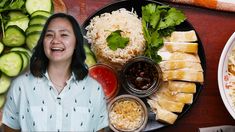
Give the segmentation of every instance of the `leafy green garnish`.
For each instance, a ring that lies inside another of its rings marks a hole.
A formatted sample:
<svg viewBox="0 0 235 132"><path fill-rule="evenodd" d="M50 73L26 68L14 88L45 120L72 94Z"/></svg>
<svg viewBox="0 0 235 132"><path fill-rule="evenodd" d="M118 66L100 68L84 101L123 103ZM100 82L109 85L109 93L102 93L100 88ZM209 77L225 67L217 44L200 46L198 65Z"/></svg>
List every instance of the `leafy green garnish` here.
<svg viewBox="0 0 235 132"><path fill-rule="evenodd" d="M163 46L163 37L169 36L175 30L175 26L176 26L183 22L186 18L184 14L181 11L169 6L158 6L155 4L147 4L146 6L142 6L142 22L144 37L147 43L146 49L145 52L145 56L146 56L156 61L156 62L160 62L162 60L160 56L157 53L159 49Z"/></svg>
<svg viewBox="0 0 235 132"><path fill-rule="evenodd" d="M116 50L118 49L116 48L122 48L122 49L126 47L126 46L129 42L129 38L125 37L122 37L121 34L122 31L121 30L117 30L113 32L106 38L106 40L110 49L115 51Z"/></svg>

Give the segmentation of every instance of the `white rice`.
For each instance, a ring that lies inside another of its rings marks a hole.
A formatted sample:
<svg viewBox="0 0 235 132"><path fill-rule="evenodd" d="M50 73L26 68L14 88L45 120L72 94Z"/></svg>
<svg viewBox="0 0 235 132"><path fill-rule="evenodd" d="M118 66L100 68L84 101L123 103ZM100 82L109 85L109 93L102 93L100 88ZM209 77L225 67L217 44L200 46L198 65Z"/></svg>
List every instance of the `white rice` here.
<svg viewBox="0 0 235 132"><path fill-rule="evenodd" d="M145 49L145 40L143 34L141 21L135 13L126 10L126 9L122 8L122 9L117 10L110 13L105 13L100 15L93 18L90 23L86 28L87 31L86 38L91 45L91 49L95 54L97 58L101 57L102 59L107 60L114 63L123 64L130 59L138 55L144 54L143 53ZM124 31L120 34L124 37L128 37L130 41L124 49L118 48L118 49L114 51L109 48L107 44L106 39L111 33L112 32L117 30L121 30Z"/></svg>

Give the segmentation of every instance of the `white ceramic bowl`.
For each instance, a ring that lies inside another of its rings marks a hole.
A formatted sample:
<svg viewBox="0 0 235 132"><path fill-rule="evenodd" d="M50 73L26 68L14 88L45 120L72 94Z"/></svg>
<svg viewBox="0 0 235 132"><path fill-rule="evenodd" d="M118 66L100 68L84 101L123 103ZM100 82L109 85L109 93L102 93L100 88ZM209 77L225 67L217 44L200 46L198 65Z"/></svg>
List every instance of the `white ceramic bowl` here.
<svg viewBox="0 0 235 132"><path fill-rule="evenodd" d="M218 82L220 94L224 104L231 116L235 119L235 107L232 102L231 96L229 94L229 84L228 67L228 59L234 46L235 46L235 32L234 32L227 42L224 48L220 57L218 68Z"/></svg>

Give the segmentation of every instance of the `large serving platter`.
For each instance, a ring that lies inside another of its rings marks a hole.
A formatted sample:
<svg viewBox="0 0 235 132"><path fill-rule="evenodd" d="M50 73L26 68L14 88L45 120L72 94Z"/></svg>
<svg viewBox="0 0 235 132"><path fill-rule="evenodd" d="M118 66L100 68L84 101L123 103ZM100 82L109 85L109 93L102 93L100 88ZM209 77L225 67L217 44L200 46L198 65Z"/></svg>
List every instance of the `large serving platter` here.
<svg viewBox="0 0 235 132"><path fill-rule="evenodd" d="M86 32L85 26L86 28L89 24L91 19L102 14L107 12L109 13L113 11L117 10L121 8L124 8L130 11L133 9L134 9L139 17L141 17L141 7L150 3L154 3L158 5L162 5L164 4L155 1L147 0L123 0L125 1L120 1L112 3L100 9L87 18L84 22L82 26L84 35L85 35L87 31ZM148 121L147 125L143 131L150 131L155 130L168 126L167 124L161 123L155 120L155 115L151 110L149 106L146 102L146 98L141 99L143 100L148 108ZM179 114L178 120L181 118L190 110L197 99L200 93L203 88L203 84L197 83L196 82L197 91L194 95L193 103L190 105L186 105L183 110L183 112ZM206 63L204 51L202 43L200 40L199 36L197 34L198 40L198 53L204 73L204 79L205 77ZM191 24L186 20L186 21L182 23L178 26L176 28L177 31L182 31L195 30ZM119 94L122 94L126 92L121 87L120 90Z"/></svg>
<svg viewBox="0 0 235 132"><path fill-rule="evenodd" d="M224 48L220 57L220 59L218 69L218 82L220 94L224 104L231 116L235 119L235 109L234 102L232 100L231 96L229 95L230 93L230 81L228 69L228 63L229 57L231 54L233 47L234 49L235 43L235 33L233 33L227 42Z"/></svg>

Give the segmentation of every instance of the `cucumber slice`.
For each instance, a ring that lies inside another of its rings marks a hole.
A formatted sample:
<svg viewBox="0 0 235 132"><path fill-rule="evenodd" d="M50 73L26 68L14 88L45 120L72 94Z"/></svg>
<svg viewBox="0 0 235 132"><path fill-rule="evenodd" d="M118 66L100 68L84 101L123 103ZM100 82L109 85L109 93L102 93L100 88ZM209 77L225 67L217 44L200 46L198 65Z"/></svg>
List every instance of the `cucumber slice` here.
<svg viewBox="0 0 235 132"><path fill-rule="evenodd" d="M31 18L38 15L44 16L48 18L49 17L52 15L50 12L41 10L38 10L36 11L31 14Z"/></svg>
<svg viewBox="0 0 235 132"><path fill-rule="evenodd" d="M2 40L4 44L5 45L11 47L23 46L21 45L25 44L25 38L26 40L24 33L24 31L22 29L15 25L11 25L13 26L9 26L6 30L5 33L5 37L4 35Z"/></svg>
<svg viewBox="0 0 235 132"><path fill-rule="evenodd" d="M5 28L7 29L10 25L16 25L22 29L24 31L27 29L29 21L30 21L28 17L22 17L24 18L16 19L8 21Z"/></svg>
<svg viewBox="0 0 235 132"><path fill-rule="evenodd" d="M29 50L22 47L15 47L9 50L12 52L13 52L13 51L26 53L28 57L31 57L32 56L32 52Z"/></svg>
<svg viewBox="0 0 235 132"><path fill-rule="evenodd" d="M19 55L20 53L23 63L21 71L22 72L27 68L29 64L29 60L26 54L22 52L17 52Z"/></svg>
<svg viewBox="0 0 235 132"><path fill-rule="evenodd" d="M22 68L23 63L22 59L20 55L14 52L10 52L6 54L5 54L0 57L0 70L8 76L11 77L17 76L20 72Z"/></svg>
<svg viewBox="0 0 235 132"><path fill-rule="evenodd" d="M6 98L4 94L1 94L0 97L0 107L1 109L4 105Z"/></svg>
<svg viewBox="0 0 235 132"><path fill-rule="evenodd" d="M2 44L0 41L0 54L3 52L4 48L3 42Z"/></svg>
<svg viewBox="0 0 235 132"><path fill-rule="evenodd" d="M5 75L6 74L1 74L0 77L0 94L5 93L8 89L11 83L11 78Z"/></svg>
<svg viewBox="0 0 235 132"><path fill-rule="evenodd" d="M86 53L86 58L85 63L86 63L88 67L90 67L96 64L96 60L94 56L92 54L88 53Z"/></svg>
<svg viewBox="0 0 235 132"><path fill-rule="evenodd" d="M83 45L85 52L86 53L88 53L93 54L88 45L86 44Z"/></svg>
<svg viewBox="0 0 235 132"><path fill-rule="evenodd" d="M44 25L46 23L47 19L47 17L43 16L35 16L33 17L32 17L29 23L29 25Z"/></svg>
<svg viewBox="0 0 235 132"><path fill-rule="evenodd" d="M52 9L52 1L50 0L26 0L25 6L28 13L31 14L36 11L38 10L42 10L50 12Z"/></svg>
<svg viewBox="0 0 235 132"><path fill-rule="evenodd" d="M37 24L35 25L30 25L26 30L26 36L29 36L27 35L33 32L37 31L41 32L42 31L44 26L42 25Z"/></svg>
<svg viewBox="0 0 235 132"><path fill-rule="evenodd" d="M36 46L41 34L41 32L33 32L29 34L26 39L26 44L28 48L32 51L35 46Z"/></svg>
<svg viewBox="0 0 235 132"><path fill-rule="evenodd" d="M27 15L20 11L10 11L8 14L8 15L10 18L10 20L14 20L27 17Z"/></svg>

